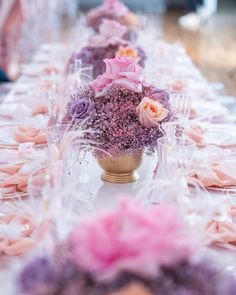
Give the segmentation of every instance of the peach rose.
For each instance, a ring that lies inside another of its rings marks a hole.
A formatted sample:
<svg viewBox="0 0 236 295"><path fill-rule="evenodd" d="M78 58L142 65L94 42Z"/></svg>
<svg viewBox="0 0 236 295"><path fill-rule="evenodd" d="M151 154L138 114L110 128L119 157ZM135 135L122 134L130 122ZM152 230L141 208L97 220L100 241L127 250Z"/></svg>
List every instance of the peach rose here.
<svg viewBox="0 0 236 295"><path fill-rule="evenodd" d="M117 55L118 55L122 57L128 57L132 58L137 59L139 58L137 50L133 49L135 48L129 47L120 47L117 53Z"/></svg>
<svg viewBox="0 0 236 295"><path fill-rule="evenodd" d="M139 121L144 125L147 127L151 127L155 126L166 118L169 112L168 110L164 108L162 104L148 97L144 97L140 103L137 108L137 112L139 117Z"/></svg>
<svg viewBox="0 0 236 295"><path fill-rule="evenodd" d="M139 26L140 23L138 18L137 15L133 14L135 13L129 12L127 14L123 16L123 20L126 24L127 25L131 27L135 27Z"/></svg>

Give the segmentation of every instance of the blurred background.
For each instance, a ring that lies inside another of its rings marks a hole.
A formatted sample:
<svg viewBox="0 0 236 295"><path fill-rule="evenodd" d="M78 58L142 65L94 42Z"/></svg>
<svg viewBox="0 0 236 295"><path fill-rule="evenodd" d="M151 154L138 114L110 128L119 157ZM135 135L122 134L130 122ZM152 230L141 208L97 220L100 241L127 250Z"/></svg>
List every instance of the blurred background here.
<svg viewBox="0 0 236 295"><path fill-rule="evenodd" d="M199 11L193 11L192 6L194 1L176 0L124 0L125 4L138 13L142 13L149 14L157 20L156 24L158 32L160 32L158 37L170 42L180 42L186 48L188 53L205 76L211 81L217 82L219 81L225 84L227 93L231 95L236 95L236 0L205 0L208 4L215 7L202 12L199 19ZM0 0L0 69L3 70L10 80L16 79L19 71L17 66L21 63L29 62L33 54L40 44L46 42L66 40L67 33L71 28L75 28L79 18L80 12L85 12L89 8L101 4L102 0ZM21 3L21 11L17 7L18 3ZM8 10L3 6L12 6Z"/></svg>

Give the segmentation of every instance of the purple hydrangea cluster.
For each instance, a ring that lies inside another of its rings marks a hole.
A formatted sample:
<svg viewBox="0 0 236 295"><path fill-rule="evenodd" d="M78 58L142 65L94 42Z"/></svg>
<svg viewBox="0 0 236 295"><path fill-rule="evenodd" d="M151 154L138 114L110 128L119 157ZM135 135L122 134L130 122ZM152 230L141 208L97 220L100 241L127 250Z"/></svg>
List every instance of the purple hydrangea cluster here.
<svg viewBox="0 0 236 295"><path fill-rule="evenodd" d="M20 276L20 294L37 295L106 295L119 291L133 283L139 283L146 287L150 292L150 294L167 295L234 295L236 288L236 282L234 278L229 275L222 272L219 267L212 266L208 261L195 264L186 263L170 268L164 268L160 269L157 278L148 278L141 275L137 269L137 273L123 272L111 280L107 281L97 281L91 273L87 273L79 269L67 256L62 263L55 260L51 260L46 257L41 257L36 259L27 265L23 270Z"/></svg>
<svg viewBox="0 0 236 295"><path fill-rule="evenodd" d="M83 48L80 53L72 55L69 61L69 65L74 63L76 59L77 61L79 58L82 62L82 64L89 64L93 65L93 79L96 79L97 77L105 72L106 68L104 61L104 59L111 59L115 58L116 54L119 49L120 45L116 44L117 45L110 45L107 47L90 47L88 46ZM140 60L139 62L140 66L144 67L145 61L147 57L146 54L142 48L138 47L136 49L138 53Z"/></svg>
<svg viewBox="0 0 236 295"><path fill-rule="evenodd" d="M147 127L141 124L138 118L136 109L143 97L149 97L154 94L166 109L170 109L168 101L169 97L167 92L163 90L158 90L151 86L143 86L143 90L142 93L138 93L116 86L112 86L106 91L105 95L98 97L95 96L95 92L90 87L80 88L77 92L73 94L70 102L67 107L67 112L62 122L66 124L74 120L73 124L76 124L76 117L71 115L71 109L74 109L74 105L85 98L93 105L93 110L90 114L89 119L87 119L85 127L94 131L95 132L89 135L93 137L88 139L90 139L99 144L99 148L115 156L119 151L124 151L128 153L132 153L138 150L144 150L149 154L153 153L155 150L158 138L164 135L158 126L151 127ZM170 120L170 115L165 118L163 122Z"/></svg>

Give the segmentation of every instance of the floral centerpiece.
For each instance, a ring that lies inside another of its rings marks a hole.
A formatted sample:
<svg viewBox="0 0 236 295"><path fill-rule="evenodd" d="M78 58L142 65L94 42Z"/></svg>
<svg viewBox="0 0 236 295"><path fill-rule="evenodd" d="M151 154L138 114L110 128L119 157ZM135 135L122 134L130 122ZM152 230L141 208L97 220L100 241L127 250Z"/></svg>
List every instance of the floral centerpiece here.
<svg viewBox="0 0 236 295"><path fill-rule="evenodd" d="M146 55L143 49L139 47L135 48L126 40L124 39L126 35L127 31L126 27L122 25L115 21L109 20L103 20L99 28L99 34L94 35L90 38L87 46L85 47L78 53L73 54L69 61L69 65L70 64L74 63L74 60L79 59L81 60L82 64L89 64L93 65L93 78L95 78L99 75L105 72L105 65L103 60L107 58L114 58L118 54L122 56L131 57L138 61L141 66L144 66L144 62L146 58Z"/></svg>
<svg viewBox="0 0 236 295"><path fill-rule="evenodd" d="M154 207L145 208L134 202L128 201L122 203L116 210L96 216L91 219L82 221L75 227L68 239L63 245L57 245L52 257L40 257L34 260L25 267L20 276L20 288L23 294L34 295L69 295L152 295L156 294L161 295L231 295L235 294L236 283L235 279L218 267L212 264L211 260L203 261L199 258L196 240L187 231L175 207L166 204L162 204Z"/></svg>
<svg viewBox="0 0 236 295"><path fill-rule="evenodd" d="M93 9L88 13L88 17L87 21L88 25L92 27L94 30L98 31L99 27L102 22L103 19L107 19L114 20L128 27L133 28L137 27L139 25L139 21L136 15L130 11L129 10L120 0L104 0L102 5Z"/></svg>
<svg viewBox="0 0 236 295"><path fill-rule="evenodd" d="M105 153L98 153L98 162L106 172L104 180L115 182L128 182L136 180L133 172L140 164L143 151L152 154L155 150L158 138L163 135L160 129L162 123L171 119L170 107L168 101L169 97L167 92L163 90L158 90L154 86L146 84L142 79L142 73L141 68L133 58L128 58L117 56L115 59L105 59L106 72L95 80L87 87L78 89L72 96L67 108L63 123L74 125L81 120L87 118L85 124L87 128L94 131L91 140L99 143L99 147ZM122 176L119 180L119 174ZM116 181L111 178L117 178ZM112 170L116 168L116 172ZM109 154L112 158L106 155Z"/></svg>

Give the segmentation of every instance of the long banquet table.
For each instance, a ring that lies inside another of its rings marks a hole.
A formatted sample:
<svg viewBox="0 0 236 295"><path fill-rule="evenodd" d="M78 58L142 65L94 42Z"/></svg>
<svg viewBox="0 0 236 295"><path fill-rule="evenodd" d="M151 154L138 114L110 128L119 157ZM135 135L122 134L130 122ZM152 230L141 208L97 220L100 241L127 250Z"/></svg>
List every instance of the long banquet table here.
<svg viewBox="0 0 236 295"><path fill-rule="evenodd" d="M165 87L170 83L177 87L180 80L185 83L184 87L188 89L191 95L196 112L205 114L205 117L218 124L232 127L231 140L236 143L236 103L236 99L228 96L217 90L222 86L219 84L212 84L207 81L193 64L183 48L179 45L174 45L168 44L160 40L156 47L156 52L150 52L150 54L157 54L157 60L163 56L162 64L159 65L158 74L152 72L152 67L156 66L152 62L147 64L145 71L146 78L152 81L156 74L159 79L160 86ZM45 67L54 66L51 61L54 54L64 50L65 45L61 44L43 44L33 58L31 65L25 65L22 70L22 74L16 82L0 107L0 130L4 130L7 125L11 128L19 124L23 124L46 127L48 117L44 114L39 114L35 116L29 116L29 109L25 108L25 99L31 100L34 99L35 91L39 91L45 81L42 79L45 72ZM152 180L157 161L157 156L150 157L146 156L141 167L138 172L140 176L139 180L135 183L127 184L111 184L103 182L100 177L102 171L93 159L91 154L87 153L83 161L79 164L78 171L78 182L85 197L83 202L78 201L75 207L79 214L83 214L86 211L101 210L108 207L114 207L122 195L132 198L142 198L141 194L144 186ZM8 265L8 258L2 259L3 270L1 271L0 278L1 286L9 280L5 280L13 273L9 269L10 264L14 269L14 263L21 261L21 258L10 257ZM3 213L5 209L15 205L19 202L24 204L28 202L27 197L22 199L16 195L6 199L3 192L0 213ZM217 199L229 201L235 206L236 189L228 191L210 191L210 194ZM236 268L235 254L231 255L231 251L227 251L227 255L224 262L230 270ZM0 151L7 149L13 150L16 146L8 139L4 142L2 135L0 141ZM175 51L179 51L179 61L176 57L170 62L167 56L163 55L164 50ZM2 158L0 162L4 162Z"/></svg>

